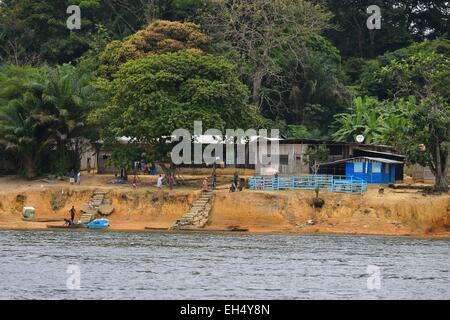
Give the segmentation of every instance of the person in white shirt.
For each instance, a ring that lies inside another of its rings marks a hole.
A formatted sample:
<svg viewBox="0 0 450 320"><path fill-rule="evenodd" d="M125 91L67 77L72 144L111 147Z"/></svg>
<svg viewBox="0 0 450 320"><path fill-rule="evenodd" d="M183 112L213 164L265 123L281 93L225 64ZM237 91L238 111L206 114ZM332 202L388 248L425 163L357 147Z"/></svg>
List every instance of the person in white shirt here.
<svg viewBox="0 0 450 320"><path fill-rule="evenodd" d="M157 188L161 189L162 187L163 182L163 178L160 174L157 180Z"/></svg>

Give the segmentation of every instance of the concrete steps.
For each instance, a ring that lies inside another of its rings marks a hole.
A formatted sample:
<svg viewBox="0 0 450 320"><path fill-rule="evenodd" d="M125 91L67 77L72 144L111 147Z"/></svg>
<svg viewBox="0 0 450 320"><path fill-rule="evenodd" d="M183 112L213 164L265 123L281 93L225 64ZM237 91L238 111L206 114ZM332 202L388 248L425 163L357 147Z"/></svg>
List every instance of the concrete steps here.
<svg viewBox="0 0 450 320"><path fill-rule="evenodd" d="M82 206L89 209L83 209L83 214L81 215L80 222L83 224L87 224L91 221L95 219L95 217L98 212L100 206L104 204L112 204L108 201L104 201L106 200L105 198L108 193L107 191L99 190L95 190L92 195L87 205Z"/></svg>
<svg viewBox="0 0 450 320"><path fill-rule="evenodd" d="M173 230L187 230L192 229L203 228L207 223L212 206L211 202L213 197L213 192L203 192L199 198L195 201L191 207L181 219L177 220L175 224L170 228Z"/></svg>

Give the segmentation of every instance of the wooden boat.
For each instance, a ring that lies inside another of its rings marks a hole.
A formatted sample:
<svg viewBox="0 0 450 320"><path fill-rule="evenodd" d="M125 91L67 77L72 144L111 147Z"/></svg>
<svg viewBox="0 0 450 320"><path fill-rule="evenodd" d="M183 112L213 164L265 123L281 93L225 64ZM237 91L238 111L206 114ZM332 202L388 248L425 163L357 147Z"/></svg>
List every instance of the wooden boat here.
<svg viewBox="0 0 450 320"><path fill-rule="evenodd" d="M220 232L224 233L229 232L247 232L250 230L246 228L238 228L220 229L208 229L192 228L188 228L186 229L181 229L178 231L183 231L202 232Z"/></svg>
<svg viewBox="0 0 450 320"><path fill-rule="evenodd" d="M223 232L221 233L230 232L248 232L249 229L245 228L241 228L233 227L235 228L223 229L208 229L194 228L190 228L175 230L173 231L180 232L188 231L195 232ZM145 230L154 231L170 231L172 230L168 228L156 227L145 227Z"/></svg>
<svg viewBox="0 0 450 320"><path fill-rule="evenodd" d="M62 218L24 218L21 220L28 222L62 222L65 220Z"/></svg>
<svg viewBox="0 0 450 320"><path fill-rule="evenodd" d="M81 229L86 228L86 225L82 224L74 224L70 225L47 225L47 228L52 229Z"/></svg>

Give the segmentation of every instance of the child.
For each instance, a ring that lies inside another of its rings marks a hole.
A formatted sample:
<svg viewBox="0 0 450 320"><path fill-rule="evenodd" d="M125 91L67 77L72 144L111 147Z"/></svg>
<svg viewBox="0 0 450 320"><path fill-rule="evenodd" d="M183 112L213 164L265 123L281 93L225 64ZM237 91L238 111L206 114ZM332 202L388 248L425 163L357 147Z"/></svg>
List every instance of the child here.
<svg viewBox="0 0 450 320"><path fill-rule="evenodd" d="M206 177L203 181L203 192L207 192L208 190L208 180Z"/></svg>
<svg viewBox="0 0 450 320"><path fill-rule="evenodd" d="M137 175L135 174L133 178L132 183L133 189L136 189L137 188L137 184L139 179Z"/></svg>

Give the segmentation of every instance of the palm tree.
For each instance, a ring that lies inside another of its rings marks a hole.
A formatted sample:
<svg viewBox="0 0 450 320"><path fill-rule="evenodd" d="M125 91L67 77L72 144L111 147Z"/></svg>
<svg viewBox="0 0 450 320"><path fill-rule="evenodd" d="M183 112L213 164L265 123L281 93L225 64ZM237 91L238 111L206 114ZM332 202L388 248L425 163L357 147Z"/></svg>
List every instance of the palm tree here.
<svg viewBox="0 0 450 320"><path fill-rule="evenodd" d="M77 166L83 144L87 139L97 139L97 130L92 126L87 124L87 116L91 110L100 104L102 99L97 90L93 87L90 74L76 68L70 65L66 64L52 69L48 69L45 73L45 89L43 93L43 99L45 102L45 108L40 111L41 116L45 117L50 115L52 124L51 127L56 143L56 152L58 161L67 161L65 171L70 167ZM71 160L70 155L75 155Z"/></svg>
<svg viewBox="0 0 450 320"><path fill-rule="evenodd" d="M35 177L39 166L44 154L49 150L54 143L54 140L49 132L47 119L35 116L34 112L43 103L40 98L43 88L34 83L21 88L28 90L21 96L8 102L6 105L2 105L0 109L0 143L4 146L6 150L11 151L17 154L22 169L25 176L30 179Z"/></svg>
<svg viewBox="0 0 450 320"><path fill-rule="evenodd" d="M4 77L0 72L0 142L7 150L14 151L19 158L22 169L28 178L34 177L41 161L46 153L56 154L58 173L64 173L79 160L80 146L84 138L96 138L96 129L87 124L87 116L90 110L102 102L101 97L91 84L90 73L76 68L70 65L64 65L51 69L46 67L39 69L9 67ZM70 154L75 154L75 159L70 160Z"/></svg>

